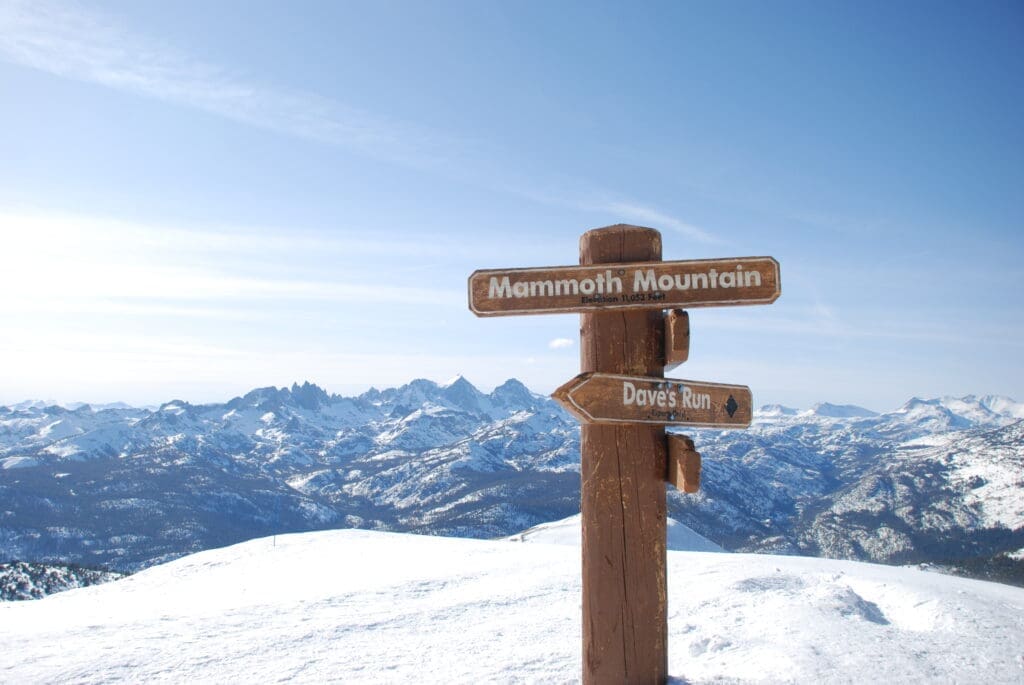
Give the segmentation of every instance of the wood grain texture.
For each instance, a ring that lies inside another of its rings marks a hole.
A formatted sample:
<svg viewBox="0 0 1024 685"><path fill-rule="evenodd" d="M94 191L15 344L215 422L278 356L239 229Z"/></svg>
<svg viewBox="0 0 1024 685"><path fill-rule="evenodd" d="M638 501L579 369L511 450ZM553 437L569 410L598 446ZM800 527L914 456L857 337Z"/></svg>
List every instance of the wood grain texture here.
<svg viewBox="0 0 1024 685"><path fill-rule="evenodd" d="M584 684L663 683L667 676L666 501L667 450L664 429L658 426L585 424L581 428L581 481L583 596L583 680ZM662 311L620 310L581 314L581 370L641 376L661 376L664 359L664 328ZM661 235L652 229L621 224L588 232L580 238L580 264L592 264L659 260L661 256Z"/></svg>
<svg viewBox="0 0 1024 685"><path fill-rule="evenodd" d="M575 312L594 310L625 309L663 310L675 307L707 307L770 304L781 294L780 267L774 258L768 256L661 262L629 257L590 263L586 266L560 266L477 270L468 279L469 309L479 316L499 316Z"/></svg>
<svg viewBox="0 0 1024 685"><path fill-rule="evenodd" d="M695 451L695 446L691 438L685 435L671 434L668 437L668 457L669 463L667 479L674 487L683 492L691 494L698 492L700 487L701 455Z"/></svg>
<svg viewBox="0 0 1024 685"><path fill-rule="evenodd" d="M582 422L669 425L726 428L748 428L752 419L752 396L749 387L745 386L678 379L640 377L590 372L578 375L554 391L551 396Z"/></svg>
<svg viewBox="0 0 1024 685"><path fill-rule="evenodd" d="M668 312L665 317L665 369L666 373L688 360L690 340L690 326L688 313L684 310L675 309Z"/></svg>

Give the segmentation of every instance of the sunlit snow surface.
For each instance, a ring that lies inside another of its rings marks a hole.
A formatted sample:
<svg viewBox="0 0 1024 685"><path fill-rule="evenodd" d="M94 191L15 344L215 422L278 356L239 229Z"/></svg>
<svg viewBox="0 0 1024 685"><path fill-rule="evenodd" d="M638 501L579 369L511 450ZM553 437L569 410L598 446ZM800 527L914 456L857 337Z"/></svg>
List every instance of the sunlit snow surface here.
<svg viewBox="0 0 1024 685"><path fill-rule="evenodd" d="M581 518L579 514L561 520L540 524L505 539L514 542L523 542L580 546L581 542ZM666 523L667 550L676 550L708 552L724 552L724 549L676 520L669 518Z"/></svg>
<svg viewBox="0 0 1024 685"><path fill-rule="evenodd" d="M271 682L290 679L301 682L421 682L440 683L575 682L580 672L580 560L576 547L343 530L265 538L189 556L106 585L70 591L37 601L0 605L0 682ZM1024 678L1024 589L911 570L844 561L760 555L669 552L670 674L685 681L758 680L773 682L1021 682Z"/></svg>

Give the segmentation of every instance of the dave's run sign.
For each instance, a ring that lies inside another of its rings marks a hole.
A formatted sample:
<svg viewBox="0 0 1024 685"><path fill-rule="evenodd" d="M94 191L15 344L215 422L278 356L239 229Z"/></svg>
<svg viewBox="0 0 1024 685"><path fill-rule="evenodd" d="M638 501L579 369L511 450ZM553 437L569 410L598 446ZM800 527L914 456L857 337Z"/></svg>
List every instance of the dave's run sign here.
<svg viewBox="0 0 1024 685"><path fill-rule="evenodd" d="M478 316L577 312L595 309L625 308L662 309L773 303L780 295L779 263L770 256L724 259L629 263L609 265L551 267L475 271L469 278L469 307Z"/></svg>
<svg viewBox="0 0 1024 685"><path fill-rule="evenodd" d="M583 373L556 389L552 396L569 411L582 421L590 423L642 423L647 424L728 428L747 428L752 418L752 396L749 388L745 386L684 380L638 377L600 373Z"/></svg>

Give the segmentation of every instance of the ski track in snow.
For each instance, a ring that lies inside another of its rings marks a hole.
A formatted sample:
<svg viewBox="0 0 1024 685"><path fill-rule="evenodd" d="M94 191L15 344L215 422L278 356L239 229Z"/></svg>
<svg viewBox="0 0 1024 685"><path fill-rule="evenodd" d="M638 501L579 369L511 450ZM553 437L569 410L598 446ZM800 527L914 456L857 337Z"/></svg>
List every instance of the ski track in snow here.
<svg viewBox="0 0 1024 685"><path fill-rule="evenodd" d="M14 683L186 682L549 683L578 682L580 667L580 553L575 546L441 538L350 530L267 537L186 557L109 584L65 592L41 600L0 605L0 681ZM918 571L846 561L760 555L672 552L668 554L670 672L676 682L957 682L1018 683L1024 681L1024 589Z"/></svg>

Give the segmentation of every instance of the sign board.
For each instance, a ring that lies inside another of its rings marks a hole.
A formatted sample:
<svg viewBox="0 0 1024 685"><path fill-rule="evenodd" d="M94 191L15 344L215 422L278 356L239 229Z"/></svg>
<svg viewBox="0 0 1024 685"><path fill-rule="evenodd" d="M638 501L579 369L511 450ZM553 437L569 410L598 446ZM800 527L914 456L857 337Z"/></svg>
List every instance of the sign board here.
<svg viewBox="0 0 1024 685"><path fill-rule="evenodd" d="M752 396L749 388L744 386L684 380L638 377L604 373L582 373L558 388L551 396L582 421L588 423L618 423L713 427L718 428L747 428L752 419Z"/></svg>
<svg viewBox="0 0 1024 685"><path fill-rule="evenodd" d="M607 309L662 309L717 306L767 304L774 302L781 293L779 264L773 257L743 257L726 259L621 263L591 265L475 271L468 280L469 307L477 316L493 316L576 312Z"/></svg>

